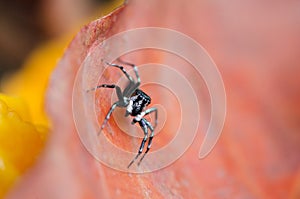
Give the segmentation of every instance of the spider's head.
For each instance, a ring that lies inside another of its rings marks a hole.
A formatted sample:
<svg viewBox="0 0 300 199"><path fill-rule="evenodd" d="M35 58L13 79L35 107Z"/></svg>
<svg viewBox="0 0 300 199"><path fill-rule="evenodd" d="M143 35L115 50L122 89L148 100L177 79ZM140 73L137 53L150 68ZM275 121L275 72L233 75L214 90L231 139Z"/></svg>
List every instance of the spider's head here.
<svg viewBox="0 0 300 199"><path fill-rule="evenodd" d="M145 93L142 90L138 89L131 95L130 100L129 105L128 105L126 114L128 115L129 114L133 116L135 116L142 112L144 108L150 104L151 102L151 98Z"/></svg>

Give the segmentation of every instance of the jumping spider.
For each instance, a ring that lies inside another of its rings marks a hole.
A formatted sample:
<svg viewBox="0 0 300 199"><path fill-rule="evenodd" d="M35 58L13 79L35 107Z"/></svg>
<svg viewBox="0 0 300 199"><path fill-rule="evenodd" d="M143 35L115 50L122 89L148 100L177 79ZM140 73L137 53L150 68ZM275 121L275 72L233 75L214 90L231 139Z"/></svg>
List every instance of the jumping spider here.
<svg viewBox="0 0 300 199"><path fill-rule="evenodd" d="M145 109L151 102L151 98L144 92L139 88L140 84L140 79L137 67L133 64L118 59L118 62L133 67L136 77L137 81L134 80L127 72L123 66L106 62L106 65L119 68L129 80L128 84L122 92L120 87L114 84L103 84L99 85L94 88L87 90L87 92L95 90L99 88L115 88L117 94L118 100L112 105L105 118L101 126L100 130L98 134L102 131L110 117L115 108L118 107L126 108L125 118L129 115L134 117L131 123L132 124L138 123L142 129L144 133L144 137L142 141L137 154L131 162L129 163L128 168L133 164L135 160L139 157L143 150L146 142L148 140L148 144L145 152L139 161L138 166L150 149L151 147L152 140L154 136L154 130L157 125L157 115L158 113L157 108L151 107L153 108ZM153 112L155 113L155 121L154 126L148 121L143 117ZM148 128L150 129L151 133L148 139Z"/></svg>

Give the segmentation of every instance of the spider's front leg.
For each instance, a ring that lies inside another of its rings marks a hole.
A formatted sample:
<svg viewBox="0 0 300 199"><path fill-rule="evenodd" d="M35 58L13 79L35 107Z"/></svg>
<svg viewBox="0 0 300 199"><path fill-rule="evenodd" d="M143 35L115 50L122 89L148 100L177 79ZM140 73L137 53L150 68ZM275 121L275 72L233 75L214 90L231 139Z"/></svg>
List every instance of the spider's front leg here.
<svg viewBox="0 0 300 199"><path fill-rule="evenodd" d="M140 81L141 83L140 77L138 73L138 70L136 65L131 63L127 62L124 61L119 58L116 60L122 64L131 66L132 67L133 67L136 77L137 81L134 81L134 80L128 73L123 66L117 64L113 64L108 62L105 63L110 66L119 68L128 79L129 80L129 84L126 87L123 92L123 96L128 97L130 97L135 90L140 86Z"/></svg>
<svg viewBox="0 0 300 199"><path fill-rule="evenodd" d="M132 67L133 67L137 80L138 84L141 80L140 79L139 73L138 75L138 70L136 65L122 60L122 59L119 58L117 59L120 63L131 66Z"/></svg>
<svg viewBox="0 0 300 199"><path fill-rule="evenodd" d="M128 79L130 82L134 83L134 81L132 77L128 74L124 67L120 65L107 62L105 63L109 66L110 66L114 67L119 68Z"/></svg>

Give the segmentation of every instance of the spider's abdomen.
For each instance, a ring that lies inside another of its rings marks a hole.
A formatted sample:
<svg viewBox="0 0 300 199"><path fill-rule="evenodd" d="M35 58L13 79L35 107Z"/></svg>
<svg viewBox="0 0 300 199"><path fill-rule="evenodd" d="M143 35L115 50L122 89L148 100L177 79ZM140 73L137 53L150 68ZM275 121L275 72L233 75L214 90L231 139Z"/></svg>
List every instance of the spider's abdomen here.
<svg viewBox="0 0 300 199"><path fill-rule="evenodd" d="M151 98L145 93L142 90L138 89L132 94L130 100L132 100L132 106L130 115L135 116L142 112L142 111L145 107L151 103Z"/></svg>

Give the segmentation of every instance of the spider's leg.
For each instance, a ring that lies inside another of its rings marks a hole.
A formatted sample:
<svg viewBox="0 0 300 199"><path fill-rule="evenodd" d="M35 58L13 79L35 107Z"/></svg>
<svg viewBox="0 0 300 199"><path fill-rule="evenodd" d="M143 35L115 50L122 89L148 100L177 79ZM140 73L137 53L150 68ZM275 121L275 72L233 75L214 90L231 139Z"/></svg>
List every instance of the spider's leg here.
<svg viewBox="0 0 300 199"><path fill-rule="evenodd" d="M150 108L145 111L145 115L147 115L153 112L155 113L155 117L154 128L156 128L158 121L158 112L157 108L153 107L151 108Z"/></svg>
<svg viewBox="0 0 300 199"><path fill-rule="evenodd" d="M134 91L138 88L140 84L140 80L139 76L137 76L138 78L137 77L137 81L136 83L133 79L127 72L123 66L116 64L114 64L106 62L107 65L119 68L125 75L128 78L129 82L129 83L124 90L122 94L122 95L126 97L130 97ZM138 75L137 70L137 69L136 65L134 68L136 75Z"/></svg>
<svg viewBox="0 0 300 199"><path fill-rule="evenodd" d="M151 132L148 143L147 148L145 152L141 158L138 163L138 167L144 158L146 154L147 154L151 147L153 136L154 138L154 129L151 124L150 122L149 122L145 119L147 125L151 131Z"/></svg>
<svg viewBox="0 0 300 199"><path fill-rule="evenodd" d="M135 90L139 87L139 83L137 83L129 82L129 83L124 89L122 94L128 98L132 95L132 92L133 94Z"/></svg>
<svg viewBox="0 0 300 199"><path fill-rule="evenodd" d="M86 90L87 93L91 91L94 91L99 88L113 88L118 87L116 85L112 84L103 84L99 85L93 88Z"/></svg>
<svg viewBox="0 0 300 199"><path fill-rule="evenodd" d="M127 168L129 168L140 155L142 152L144 148L144 146L148 138L148 129L147 124L145 119L144 118L139 121L139 125L140 125L144 132L144 137L141 143L138 153L135 157L129 164Z"/></svg>
<svg viewBox="0 0 300 199"><path fill-rule="evenodd" d="M138 81L133 84L129 84L124 90L123 95L127 97L130 97L140 85L141 80L140 79L139 72L138 74L138 69L136 65L122 60L123 59L118 58L117 61L123 64L128 65L133 67L137 80Z"/></svg>
<svg viewBox="0 0 300 199"><path fill-rule="evenodd" d="M117 61L123 64L128 65L133 67L137 80L137 82L140 82L140 77L138 73L138 70L136 65L122 60L123 59L118 58Z"/></svg>
<svg viewBox="0 0 300 199"><path fill-rule="evenodd" d="M107 65L119 68L125 75L129 80L130 82L135 83L135 81L133 79L127 72L123 66L119 65L106 62Z"/></svg>
<svg viewBox="0 0 300 199"><path fill-rule="evenodd" d="M95 89L102 88L115 88L116 90L117 95L119 100L112 105L104 120L98 133L98 135L99 135L105 126L108 120L109 120L112 113L117 106L125 107L126 105L126 101L125 103L124 98L121 91L120 87L116 85L112 84L113 85L106 84L102 84L100 85L99 85L94 88L87 90L87 92L97 90Z"/></svg>
<svg viewBox="0 0 300 199"><path fill-rule="evenodd" d="M86 91L87 92L93 91L99 88L115 88L116 90L116 91L118 98L119 102L119 106L121 106L125 107L127 105L125 101L124 102L124 98L121 90L119 86L112 84L102 84L100 85L99 85L94 88L92 88Z"/></svg>
<svg viewBox="0 0 300 199"><path fill-rule="evenodd" d="M119 106L119 101L118 101L114 103L111 107L105 118L105 120L104 120L98 133L98 137L99 135L107 123L108 119L109 120L112 113L117 106Z"/></svg>

